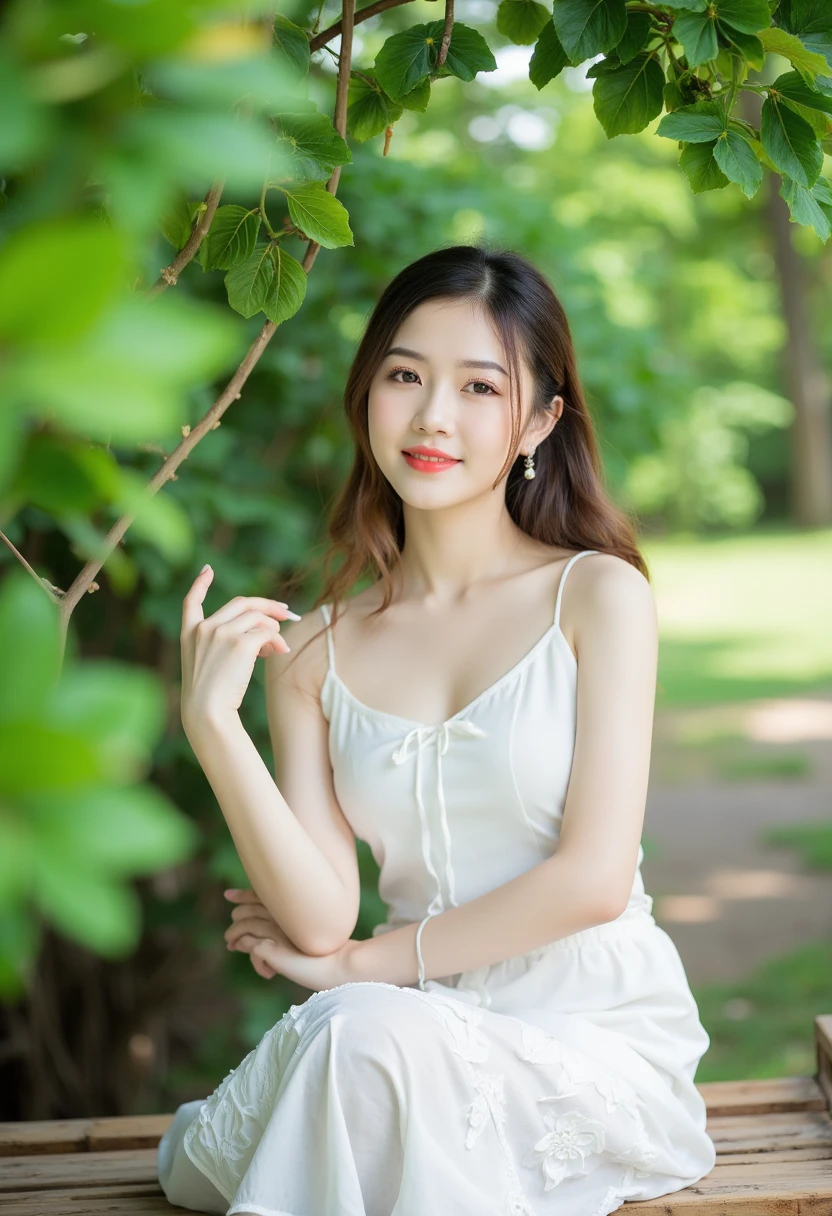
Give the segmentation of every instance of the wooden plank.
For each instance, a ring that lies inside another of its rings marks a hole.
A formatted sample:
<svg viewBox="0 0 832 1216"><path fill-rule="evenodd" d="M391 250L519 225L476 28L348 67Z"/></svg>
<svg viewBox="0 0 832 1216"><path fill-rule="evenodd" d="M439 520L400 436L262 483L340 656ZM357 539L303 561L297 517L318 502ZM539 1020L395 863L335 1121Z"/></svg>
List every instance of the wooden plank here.
<svg viewBox="0 0 832 1216"><path fill-rule="evenodd" d="M103 1151L111 1149L131 1149L150 1148L156 1146L174 1117L169 1114L88 1119L11 1122L0 1123L0 1157L34 1154Z"/></svg>
<svg viewBox="0 0 832 1216"><path fill-rule="evenodd" d="M727 1154L718 1158L718 1164L754 1164L763 1161L767 1163L783 1161L784 1162L806 1160L825 1160L830 1163L829 1167L832 1172L832 1147L822 1144L797 1147L767 1150L762 1158L759 1152L752 1151Z"/></svg>
<svg viewBox="0 0 832 1216"><path fill-rule="evenodd" d="M717 1164L708 1176L692 1186L653 1200L627 1203L623 1210L646 1216L832 1216L832 1171L828 1161L777 1162L767 1165L759 1161L748 1164Z"/></svg>
<svg viewBox="0 0 832 1216"><path fill-rule="evenodd" d="M112 1184L153 1182L157 1180L157 1148L152 1149L108 1151L97 1153L72 1153L41 1156L33 1155L3 1158L0 1162L0 1195L4 1192L32 1190L45 1191L60 1187L71 1188L79 1186L103 1186Z"/></svg>
<svg viewBox="0 0 832 1216"><path fill-rule="evenodd" d="M814 1023L814 1032L817 1060L817 1078L819 1086L824 1094L829 1110L832 1111L832 1014L816 1016Z"/></svg>
<svg viewBox="0 0 832 1216"><path fill-rule="evenodd" d="M47 1195L4 1198L2 1206L3 1216L106 1216L107 1212L119 1216L194 1216L194 1211L170 1204L160 1190L157 1194L128 1196L102 1195L82 1196L74 1192L70 1193L55 1192Z"/></svg>
<svg viewBox="0 0 832 1216"><path fill-rule="evenodd" d="M707 1130L715 1144L718 1154L732 1154L736 1152L752 1152L767 1153L774 1150L811 1146L827 1146L832 1148L832 1118L825 1112L799 1112L794 1113L708 1117Z"/></svg>
<svg viewBox="0 0 832 1216"><path fill-rule="evenodd" d="M828 1106L823 1092L814 1076L797 1076L791 1077L722 1082L703 1082L697 1086L705 1100L709 1116L736 1115L757 1113L761 1114L801 1110L827 1111Z"/></svg>

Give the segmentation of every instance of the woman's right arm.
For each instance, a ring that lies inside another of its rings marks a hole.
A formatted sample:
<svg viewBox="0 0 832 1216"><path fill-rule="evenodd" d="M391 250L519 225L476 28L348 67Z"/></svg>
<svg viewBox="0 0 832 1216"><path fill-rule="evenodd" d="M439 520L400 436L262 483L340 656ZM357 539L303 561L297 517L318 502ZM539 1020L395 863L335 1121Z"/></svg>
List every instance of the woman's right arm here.
<svg viewBox="0 0 832 1216"><path fill-rule="evenodd" d="M360 887L354 837L336 800L328 751L328 728L315 687L316 665L311 646L284 672L288 659L273 646L267 662L267 701L270 733L275 759L274 779L232 706L188 716L186 734L217 798L252 888L278 924L299 950L314 955L333 953L351 936L358 918ZM315 620L280 623L280 634L295 651L315 630Z"/></svg>

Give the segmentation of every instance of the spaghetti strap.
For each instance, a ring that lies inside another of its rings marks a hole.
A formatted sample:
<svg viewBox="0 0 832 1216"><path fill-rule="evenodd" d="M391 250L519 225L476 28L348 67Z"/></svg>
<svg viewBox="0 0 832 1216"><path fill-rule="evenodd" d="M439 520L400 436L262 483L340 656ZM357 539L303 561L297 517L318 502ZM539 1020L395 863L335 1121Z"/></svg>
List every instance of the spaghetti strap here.
<svg viewBox="0 0 832 1216"><path fill-rule="evenodd" d="M566 565L560 580L558 590L555 609L554 626L559 628L561 603L564 585L570 569L575 562L580 558L588 554L598 553L598 550L588 549L579 552L573 555Z"/></svg>
<svg viewBox="0 0 832 1216"><path fill-rule="evenodd" d="M331 621L331 606L328 604L322 604L320 608L327 626L326 633L329 661L329 669L332 674L335 674L335 668L334 645L332 636Z"/></svg>

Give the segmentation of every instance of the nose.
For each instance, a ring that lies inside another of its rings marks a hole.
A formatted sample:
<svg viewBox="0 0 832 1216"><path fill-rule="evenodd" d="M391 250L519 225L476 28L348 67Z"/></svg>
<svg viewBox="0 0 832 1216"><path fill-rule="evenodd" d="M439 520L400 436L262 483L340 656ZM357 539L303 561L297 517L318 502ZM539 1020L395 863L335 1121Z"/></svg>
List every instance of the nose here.
<svg viewBox="0 0 832 1216"><path fill-rule="evenodd" d="M432 387L427 389L414 418L414 425L429 435L440 433L445 435L452 434L454 429L454 412L453 393L450 387L438 382Z"/></svg>

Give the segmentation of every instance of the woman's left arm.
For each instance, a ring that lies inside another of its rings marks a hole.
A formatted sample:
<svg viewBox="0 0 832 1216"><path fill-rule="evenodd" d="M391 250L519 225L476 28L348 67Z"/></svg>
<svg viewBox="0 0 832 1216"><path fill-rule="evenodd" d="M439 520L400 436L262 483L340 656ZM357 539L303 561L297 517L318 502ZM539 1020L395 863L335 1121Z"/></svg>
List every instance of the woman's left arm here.
<svg viewBox="0 0 832 1216"><path fill-rule="evenodd" d="M658 653L658 627L655 601L649 581L633 566L614 555L599 554L576 564L568 585L578 662L576 733L573 760L558 846L554 855L521 875L482 896L430 918L422 930L421 947L426 979L444 977L521 955L593 925L618 918L628 903L635 874L644 820L652 744ZM416 923L349 945L346 979L371 980L409 986L417 981Z"/></svg>

